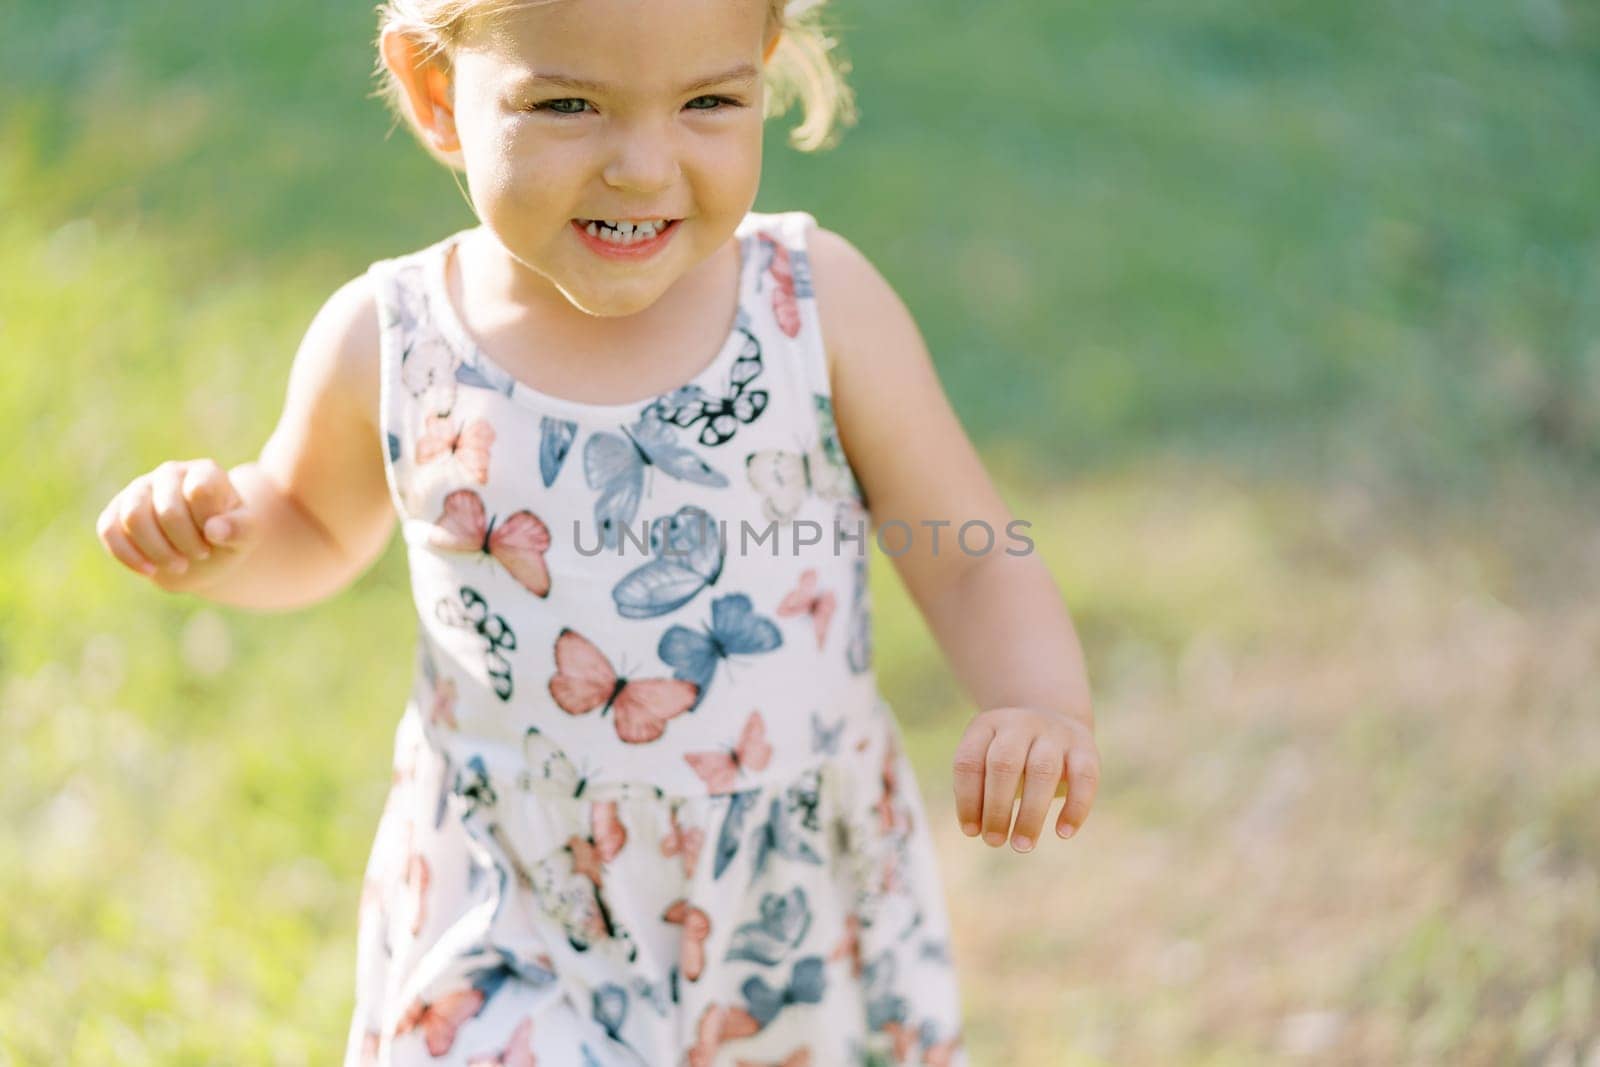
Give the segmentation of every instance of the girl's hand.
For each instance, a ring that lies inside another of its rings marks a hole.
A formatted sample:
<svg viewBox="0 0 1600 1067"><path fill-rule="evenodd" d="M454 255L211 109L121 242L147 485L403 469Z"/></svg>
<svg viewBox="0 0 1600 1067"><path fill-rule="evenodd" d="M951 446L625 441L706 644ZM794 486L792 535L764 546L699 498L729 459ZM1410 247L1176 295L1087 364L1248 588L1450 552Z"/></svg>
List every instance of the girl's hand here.
<svg viewBox="0 0 1600 1067"><path fill-rule="evenodd" d="M1012 845L1017 852L1030 852L1039 838L1045 815L1054 796L1067 796L1056 822L1056 832L1064 839L1070 837L1088 816L1100 775L1100 758L1090 725L1066 714L1019 707L1003 707L983 711L972 720L957 747L954 759L954 782L957 816L968 837L983 832L985 843L998 847L1007 839L1015 800L1021 798Z"/></svg>
<svg viewBox="0 0 1600 1067"><path fill-rule="evenodd" d="M136 478L109 502L97 520L97 533L106 550L119 561L167 590L191 589L236 560L253 543L258 524L224 470L210 458L190 461L169 461Z"/></svg>

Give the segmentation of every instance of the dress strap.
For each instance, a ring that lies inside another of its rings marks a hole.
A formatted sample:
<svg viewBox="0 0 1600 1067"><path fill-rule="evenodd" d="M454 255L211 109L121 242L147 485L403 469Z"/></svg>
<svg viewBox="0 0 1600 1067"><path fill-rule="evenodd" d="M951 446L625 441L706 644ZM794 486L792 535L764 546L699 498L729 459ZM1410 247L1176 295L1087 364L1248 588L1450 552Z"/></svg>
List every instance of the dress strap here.
<svg viewBox="0 0 1600 1067"><path fill-rule="evenodd" d="M368 269L380 324L380 402L379 423L386 475L392 500L401 519L410 518L408 479L420 424L416 408L421 404L447 413L454 397L453 372L443 346L435 340L424 287L426 256L436 253L437 245L407 255L373 262Z"/></svg>
<svg viewBox="0 0 1600 1067"><path fill-rule="evenodd" d="M817 224L813 215L800 209L769 215L758 233L758 291L775 330L787 340L797 372L796 379L809 395L808 404L816 424L818 447L822 457L843 479L846 497L857 506L865 506L865 496L844 454L833 413L833 391L819 310L815 295L808 244Z"/></svg>
<svg viewBox="0 0 1600 1067"><path fill-rule="evenodd" d="M771 319L774 330L790 340L801 363L806 385L815 396L832 397L825 349L814 291L807 243L809 230L815 227L816 219L801 209L767 215L765 225L758 229L756 287L760 304Z"/></svg>

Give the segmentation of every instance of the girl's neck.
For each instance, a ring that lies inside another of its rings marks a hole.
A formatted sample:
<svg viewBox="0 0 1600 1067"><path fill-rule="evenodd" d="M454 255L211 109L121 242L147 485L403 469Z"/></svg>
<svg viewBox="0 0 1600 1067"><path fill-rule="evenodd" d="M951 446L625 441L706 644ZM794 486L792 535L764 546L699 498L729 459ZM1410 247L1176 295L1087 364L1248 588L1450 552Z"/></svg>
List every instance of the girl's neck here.
<svg viewBox="0 0 1600 1067"><path fill-rule="evenodd" d="M517 262L483 226L472 228L456 246L453 296L466 315L486 326L517 329L536 328L543 337L581 339L602 349L627 344L641 337L670 335L693 310L721 306L736 289L739 263L735 240L691 269L649 307L633 315L618 317L596 317L574 306L548 279Z"/></svg>

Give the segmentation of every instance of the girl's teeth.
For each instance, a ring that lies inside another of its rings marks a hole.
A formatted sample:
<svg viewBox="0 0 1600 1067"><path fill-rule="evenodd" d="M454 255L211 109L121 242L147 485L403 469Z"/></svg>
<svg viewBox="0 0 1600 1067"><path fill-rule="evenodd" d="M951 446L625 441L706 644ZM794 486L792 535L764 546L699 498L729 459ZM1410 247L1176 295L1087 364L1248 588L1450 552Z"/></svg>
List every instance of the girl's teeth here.
<svg viewBox="0 0 1600 1067"><path fill-rule="evenodd" d="M658 235L667 225L667 220L653 220L641 223L615 222L604 220L593 220L585 228L590 235L615 244L627 245L651 239Z"/></svg>

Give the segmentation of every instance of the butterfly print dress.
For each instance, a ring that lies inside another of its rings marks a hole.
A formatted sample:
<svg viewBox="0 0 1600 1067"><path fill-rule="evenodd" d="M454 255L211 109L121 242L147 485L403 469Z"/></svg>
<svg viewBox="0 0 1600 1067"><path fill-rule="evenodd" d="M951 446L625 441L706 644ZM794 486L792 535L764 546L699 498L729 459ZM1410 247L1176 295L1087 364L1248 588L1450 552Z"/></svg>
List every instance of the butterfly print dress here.
<svg viewBox="0 0 1600 1067"><path fill-rule="evenodd" d="M453 310L445 280L463 232L371 268L382 324L382 437L388 482L406 546L418 627L413 688L396 730L392 782L366 868L360 900L356 997L344 1066L705 1067L966 1064L946 910L924 811L899 730L873 676L865 503L839 444L805 247L808 213L749 213L736 232L741 259L738 313L717 355L683 387L632 403L596 405L546 395L513 376L475 344Z"/></svg>

